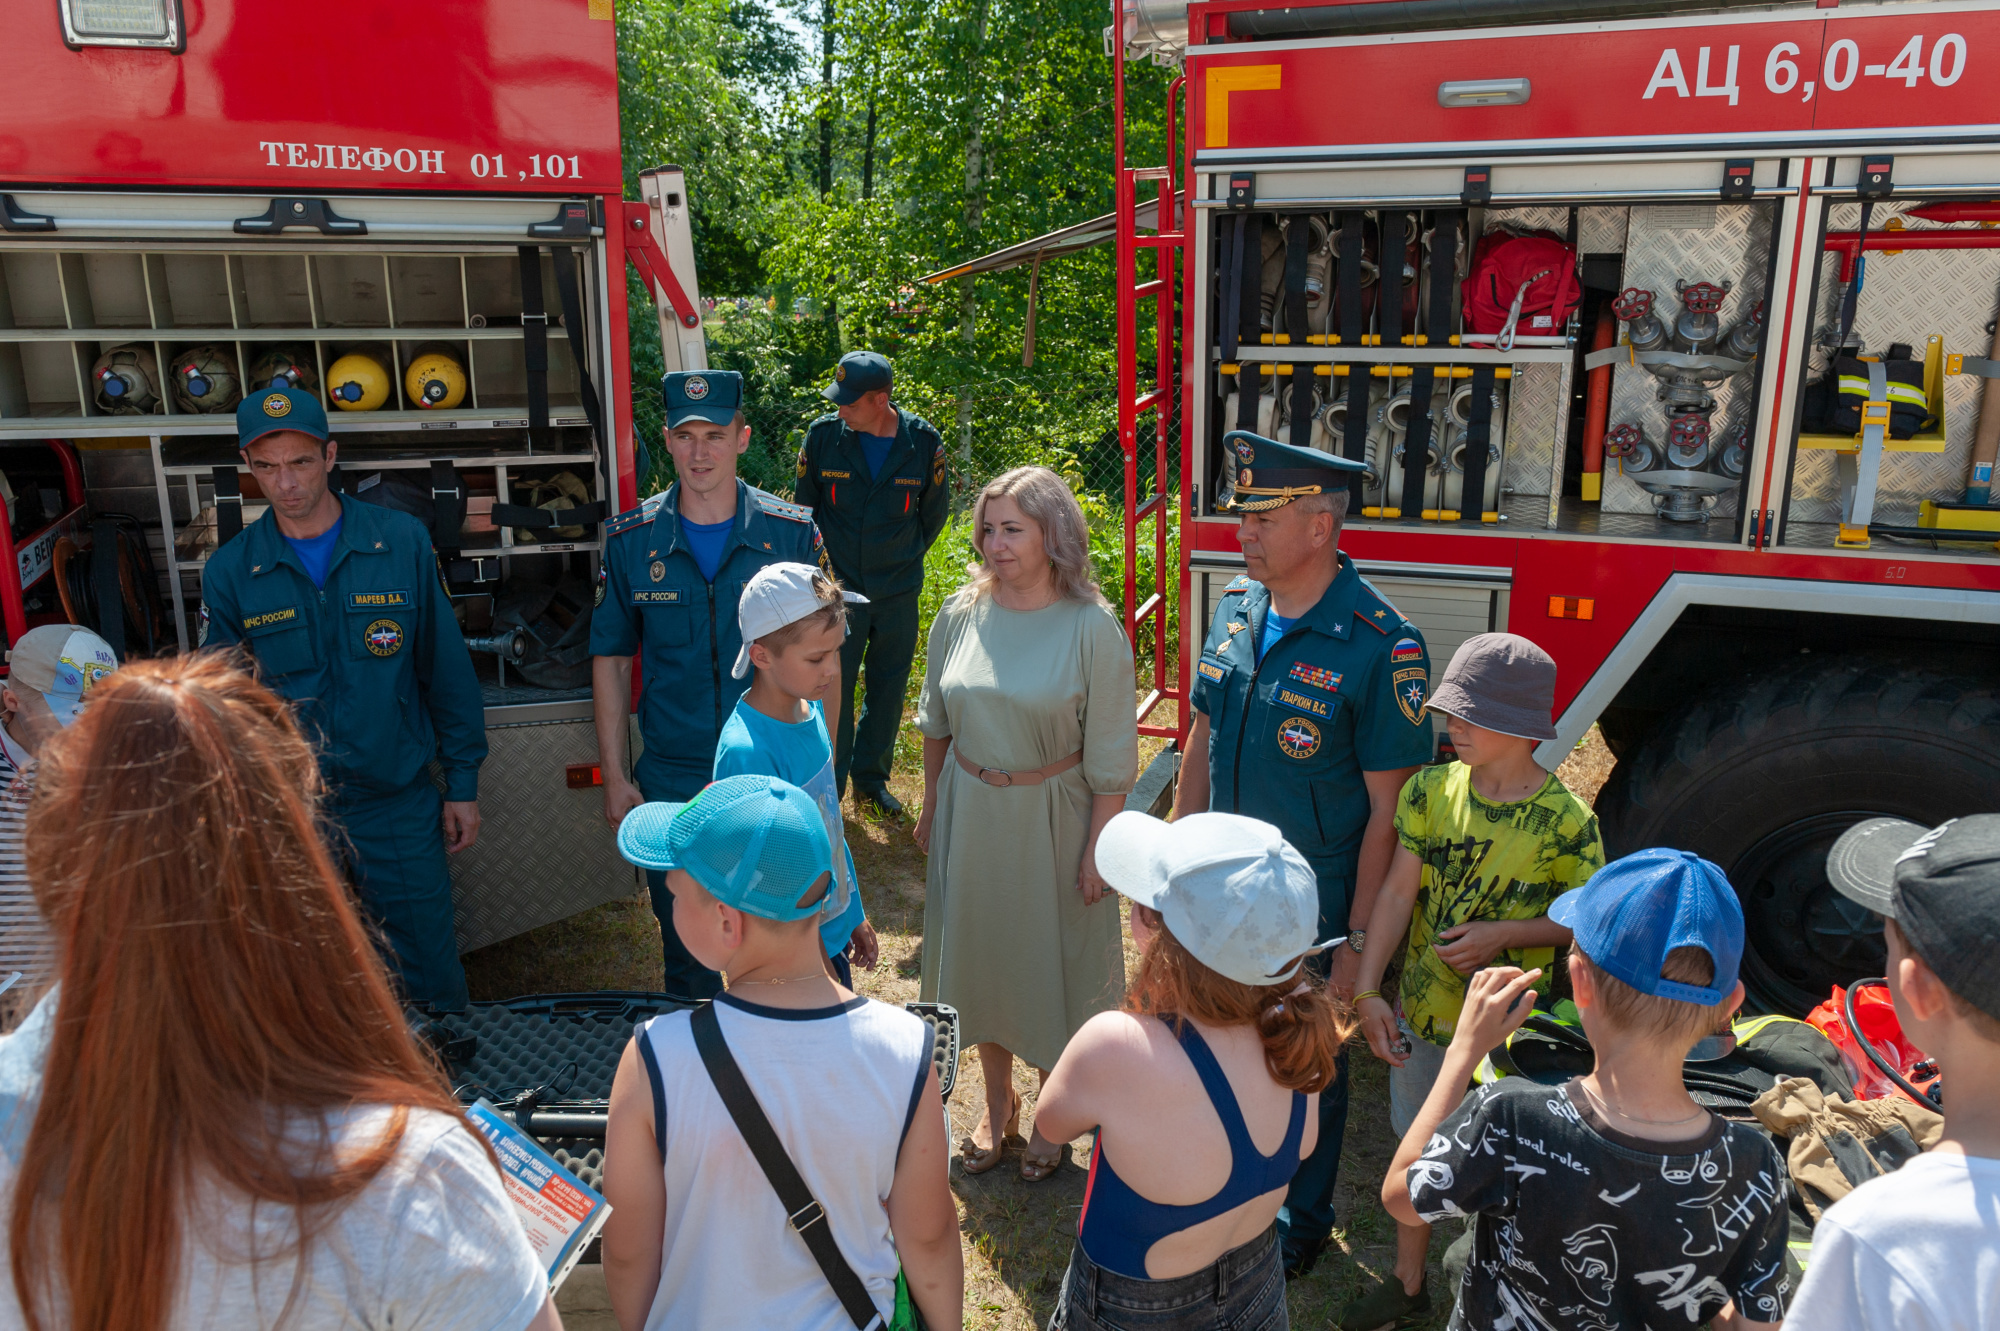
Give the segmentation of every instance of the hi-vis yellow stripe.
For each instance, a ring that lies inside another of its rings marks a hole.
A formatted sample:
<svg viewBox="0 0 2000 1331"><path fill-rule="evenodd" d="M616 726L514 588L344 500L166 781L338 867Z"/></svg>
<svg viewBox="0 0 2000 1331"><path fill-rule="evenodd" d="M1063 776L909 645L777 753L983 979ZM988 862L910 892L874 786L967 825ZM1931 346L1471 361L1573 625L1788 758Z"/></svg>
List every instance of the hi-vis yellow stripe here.
<svg viewBox="0 0 2000 1331"><path fill-rule="evenodd" d="M1887 386L1886 396L1888 401L1913 406L1928 411L1928 400L1921 387L1890 382ZM1839 379L1839 390L1842 395L1852 395L1868 398L1869 384L1866 377L1843 374Z"/></svg>

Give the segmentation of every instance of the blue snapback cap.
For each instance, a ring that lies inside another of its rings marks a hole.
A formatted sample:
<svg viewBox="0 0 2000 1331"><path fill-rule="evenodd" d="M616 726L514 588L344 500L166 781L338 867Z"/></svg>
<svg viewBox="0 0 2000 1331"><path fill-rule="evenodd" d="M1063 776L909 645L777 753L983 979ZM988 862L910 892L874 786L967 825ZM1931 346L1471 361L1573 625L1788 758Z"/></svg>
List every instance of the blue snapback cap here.
<svg viewBox="0 0 2000 1331"><path fill-rule="evenodd" d="M740 373L729 371L702 370L670 372L662 376L661 385L667 428L671 429L689 420L700 420L728 426L743 404L743 382Z"/></svg>
<svg viewBox="0 0 2000 1331"><path fill-rule="evenodd" d="M841 358L834 370L834 381L822 390L822 396L842 406L851 405L868 392L892 388L893 378L892 368L889 361L878 353L866 350L850 352Z"/></svg>
<svg viewBox="0 0 2000 1331"><path fill-rule="evenodd" d="M804 905L799 904L834 867L824 819L810 794L773 776L741 775L713 782L687 803L648 803L630 811L618 825L617 842L621 856L639 867L657 870L684 869L715 898L749 914L777 922L815 917L832 898L831 883Z"/></svg>
<svg viewBox="0 0 2000 1331"><path fill-rule="evenodd" d="M295 386L285 385L269 387L248 393L237 406L235 416L239 449L247 448L259 437L281 431L297 431L323 442L330 437L324 408L314 394Z"/></svg>
<svg viewBox="0 0 2000 1331"><path fill-rule="evenodd" d="M1661 848L1638 851L1603 866L1584 886L1557 897L1548 910L1549 919L1573 930L1577 944L1598 968L1641 993L1706 1006L1720 1005L1735 988L1745 942L1745 923L1737 896L1720 867L1689 852ZM1661 978L1668 953L1681 946L1697 946L1708 952L1716 968L1713 985L1704 988Z"/></svg>

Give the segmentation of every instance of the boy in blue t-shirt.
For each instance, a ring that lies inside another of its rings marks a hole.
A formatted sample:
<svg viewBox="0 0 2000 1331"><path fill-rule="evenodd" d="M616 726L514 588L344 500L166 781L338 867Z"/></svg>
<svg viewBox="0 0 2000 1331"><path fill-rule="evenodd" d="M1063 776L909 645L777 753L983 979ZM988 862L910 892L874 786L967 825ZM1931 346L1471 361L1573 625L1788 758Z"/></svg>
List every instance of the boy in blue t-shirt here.
<svg viewBox="0 0 2000 1331"><path fill-rule="evenodd" d="M755 668L755 678L722 727L712 774L714 780L741 775L771 775L807 791L820 810L834 852L835 880L821 915L821 937L834 973L843 985L852 988L850 962L870 970L877 964L878 945L874 930L865 918L851 853L847 850L828 727L819 698L838 693L841 649L846 633L846 602L866 603L866 597L844 590L826 573L802 563L776 563L760 569L746 586L738 604L743 647L731 672L739 680Z"/></svg>

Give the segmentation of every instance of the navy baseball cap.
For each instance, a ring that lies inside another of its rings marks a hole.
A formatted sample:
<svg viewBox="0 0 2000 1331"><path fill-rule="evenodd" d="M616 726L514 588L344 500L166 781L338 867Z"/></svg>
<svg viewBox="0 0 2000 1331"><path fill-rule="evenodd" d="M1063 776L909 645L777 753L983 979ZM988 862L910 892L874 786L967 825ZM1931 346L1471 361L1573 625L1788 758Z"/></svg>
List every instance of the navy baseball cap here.
<svg viewBox="0 0 2000 1331"><path fill-rule="evenodd" d="M646 803L628 812L619 824L616 838L621 855L636 866L656 870L683 869L716 899L749 914L779 922L816 916L831 899L832 851L822 813L809 793L778 778L746 774L713 782L687 803ZM814 890L826 878L825 889Z"/></svg>
<svg viewBox="0 0 2000 1331"><path fill-rule="evenodd" d="M1345 491L1348 485L1347 475L1367 472L1364 464L1317 450L1289 445L1246 431L1236 430L1224 435L1224 477L1217 504L1223 511L1258 512L1279 508L1308 495Z"/></svg>
<svg viewBox="0 0 2000 1331"><path fill-rule="evenodd" d="M1641 993L1710 1007L1723 1003L1735 987L1745 942L1744 916L1734 891L1720 867L1690 852L1661 849L1641 850L1603 866L1584 886L1558 896L1548 910L1549 919L1572 930L1577 944L1595 966ZM1661 972L1669 953L1682 945L1707 950L1715 966L1712 986L1704 987L1662 979Z"/></svg>
<svg viewBox="0 0 2000 1331"><path fill-rule="evenodd" d="M741 374L731 371L700 370L668 373L662 376L661 387L667 428L671 429L689 420L700 420L727 426L743 406L743 384Z"/></svg>
<svg viewBox="0 0 2000 1331"><path fill-rule="evenodd" d="M269 387L246 395L236 408L235 416L239 449L245 449L262 436L281 431L297 431L324 443L329 437L327 418L324 409L314 394L295 385Z"/></svg>
<svg viewBox="0 0 2000 1331"><path fill-rule="evenodd" d="M867 392L890 389L893 377L889 361L878 353L870 351L855 351L844 355L834 369L834 381L823 390L823 396L842 406L851 405Z"/></svg>

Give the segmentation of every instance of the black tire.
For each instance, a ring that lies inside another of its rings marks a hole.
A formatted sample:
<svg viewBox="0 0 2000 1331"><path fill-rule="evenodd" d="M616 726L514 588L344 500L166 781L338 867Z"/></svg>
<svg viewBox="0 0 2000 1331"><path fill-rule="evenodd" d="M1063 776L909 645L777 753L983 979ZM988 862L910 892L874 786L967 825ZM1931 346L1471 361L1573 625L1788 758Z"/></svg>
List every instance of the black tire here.
<svg viewBox="0 0 2000 1331"><path fill-rule="evenodd" d="M1667 717L1613 772L1596 804L1609 856L1653 845L1694 851L1725 868L1744 906L1747 936L1742 976L1754 1006L1799 1016L1827 997L1832 985L1883 972L1884 951L1879 918L1839 896L1825 878L1825 853L1841 832L1864 818L1886 814L1929 826L1963 814L2000 811L2000 695L1992 685L1897 658L1806 656L1751 677L1714 687Z"/></svg>

